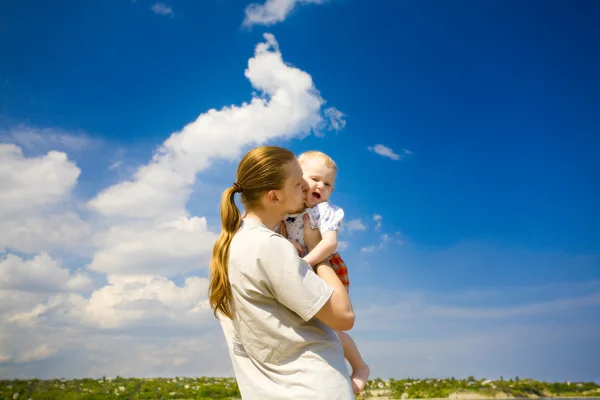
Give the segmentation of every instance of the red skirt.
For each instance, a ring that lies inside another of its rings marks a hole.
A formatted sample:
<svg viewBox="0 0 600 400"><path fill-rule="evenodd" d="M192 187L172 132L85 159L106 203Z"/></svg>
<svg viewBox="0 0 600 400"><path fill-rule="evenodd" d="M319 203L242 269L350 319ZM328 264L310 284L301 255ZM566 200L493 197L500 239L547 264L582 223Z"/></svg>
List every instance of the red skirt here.
<svg viewBox="0 0 600 400"><path fill-rule="evenodd" d="M349 278L347 266L340 256L340 254L336 252L331 255L329 259L329 263L346 289L349 292Z"/></svg>

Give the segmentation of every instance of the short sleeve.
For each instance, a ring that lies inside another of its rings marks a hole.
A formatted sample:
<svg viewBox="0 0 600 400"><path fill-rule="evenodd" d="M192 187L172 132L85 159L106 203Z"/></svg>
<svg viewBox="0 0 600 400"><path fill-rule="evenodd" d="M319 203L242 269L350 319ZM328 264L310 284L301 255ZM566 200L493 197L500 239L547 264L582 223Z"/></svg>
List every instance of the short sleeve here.
<svg viewBox="0 0 600 400"><path fill-rule="evenodd" d="M273 235L269 240L262 244L260 253L259 266L267 279L267 283L271 292L280 303L300 316L303 320L308 321L320 310L332 295L333 289L324 282L312 269L309 264L297 255L297 251L289 241L280 236Z"/></svg>
<svg viewBox="0 0 600 400"><path fill-rule="evenodd" d="M344 216L344 212L342 208L338 207L327 202L325 202L317 205L308 210L311 226L319 229L321 234L330 231L336 231L341 228Z"/></svg>

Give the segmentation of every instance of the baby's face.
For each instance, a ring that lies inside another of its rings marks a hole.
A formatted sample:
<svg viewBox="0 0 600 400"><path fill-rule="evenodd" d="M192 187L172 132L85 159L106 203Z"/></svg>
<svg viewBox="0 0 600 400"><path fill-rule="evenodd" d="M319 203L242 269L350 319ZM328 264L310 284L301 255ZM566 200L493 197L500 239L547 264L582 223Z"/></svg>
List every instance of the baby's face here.
<svg viewBox="0 0 600 400"><path fill-rule="evenodd" d="M308 185L308 189L305 207L311 207L328 200L333 190L336 176L336 171L328 166L320 159L315 157L304 160L301 166L303 171L303 176Z"/></svg>

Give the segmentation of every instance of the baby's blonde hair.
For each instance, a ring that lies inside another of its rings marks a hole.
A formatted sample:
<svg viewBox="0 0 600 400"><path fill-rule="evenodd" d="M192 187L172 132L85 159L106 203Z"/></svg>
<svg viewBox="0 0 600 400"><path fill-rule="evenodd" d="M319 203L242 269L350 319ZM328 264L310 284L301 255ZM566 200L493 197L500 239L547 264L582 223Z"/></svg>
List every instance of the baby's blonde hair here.
<svg viewBox="0 0 600 400"><path fill-rule="evenodd" d="M302 165L304 161L311 158L315 158L319 159L324 162L325 166L332 169L337 173L337 166L333 159L325 153L316 150L312 150L303 153L298 156L298 162Z"/></svg>

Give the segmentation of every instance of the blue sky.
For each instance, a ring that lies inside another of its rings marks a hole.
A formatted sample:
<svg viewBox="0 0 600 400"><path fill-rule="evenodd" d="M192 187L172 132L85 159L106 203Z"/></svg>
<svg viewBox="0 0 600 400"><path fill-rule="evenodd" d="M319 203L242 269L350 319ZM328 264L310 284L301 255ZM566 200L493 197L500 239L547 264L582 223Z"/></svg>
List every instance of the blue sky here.
<svg viewBox="0 0 600 400"><path fill-rule="evenodd" d="M24 1L4 5L0 21L0 158L0 181L10 194L1 198L0 222L9 227L0 237L0 296L12 304L0 308L5 335L0 336L0 376L157 375L232 374L221 335L205 307L206 256L219 226L218 203L222 190L232 182L238 157L254 143L275 143L299 152L315 148L331 154L341 169L332 201L345 209L348 223L341 237L347 247L342 253L351 271L351 292L358 319L353 335L376 376L526 376L549 380L600 380L600 212L600 162L596 154L600 148L600 27L600 6L594 2L539 1L379 2L344 0L300 2L290 11L271 1L279 16L253 14L246 1L221 0L164 2L113 0L100 2L61 1L52 3ZM254 49L260 42L272 45L266 54ZM247 106L254 99L265 101L265 108ZM68 338L58 327L71 326ZM211 368L201 361L219 359ZM341 112L332 122L330 110Z"/></svg>

